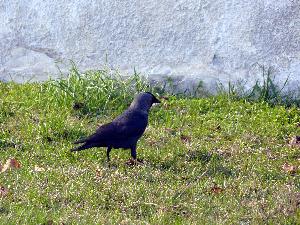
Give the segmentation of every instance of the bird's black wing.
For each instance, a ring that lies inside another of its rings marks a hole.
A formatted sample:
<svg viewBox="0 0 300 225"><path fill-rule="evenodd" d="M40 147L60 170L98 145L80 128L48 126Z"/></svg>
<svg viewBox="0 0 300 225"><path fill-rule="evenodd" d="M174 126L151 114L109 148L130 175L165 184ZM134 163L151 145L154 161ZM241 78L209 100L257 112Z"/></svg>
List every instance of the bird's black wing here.
<svg viewBox="0 0 300 225"><path fill-rule="evenodd" d="M97 129L95 133L89 136L78 140L73 143L76 144L88 142L95 142L95 143L102 140L105 140L111 137L115 133L117 129L116 130L115 124L111 123L107 123L102 125Z"/></svg>
<svg viewBox="0 0 300 225"><path fill-rule="evenodd" d="M74 144L85 143L85 142L88 143L94 142L95 143L100 142L104 140L106 140L113 137L113 136L118 130L115 126L115 124L113 123L109 123L102 125L97 129L95 133L89 136L78 140L74 142Z"/></svg>
<svg viewBox="0 0 300 225"><path fill-rule="evenodd" d="M120 140L133 138L137 137L138 138L142 135L147 125L148 121L148 115L140 112L125 111L125 112L110 123L102 125L97 129L95 133L86 139L85 138L85 142L106 143L110 140Z"/></svg>

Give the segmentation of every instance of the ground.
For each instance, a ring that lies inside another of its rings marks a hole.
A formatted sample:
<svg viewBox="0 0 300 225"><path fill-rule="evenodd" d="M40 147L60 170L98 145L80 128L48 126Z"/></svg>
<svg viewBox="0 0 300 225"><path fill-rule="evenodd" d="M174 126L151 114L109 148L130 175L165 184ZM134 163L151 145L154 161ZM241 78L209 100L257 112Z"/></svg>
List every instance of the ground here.
<svg viewBox="0 0 300 225"><path fill-rule="evenodd" d="M109 95L110 103L100 86L97 93L82 94L82 90L95 90L91 88L81 88L84 82L72 86L67 82L47 82L42 84L33 83L29 84L0 83L0 164L4 165L7 160L16 159L20 164L20 168L10 168L0 174L0 224L70 224L74 223L87 224L250 224L276 223L300 224L300 182L298 168L300 159L298 142L291 143L291 139L300 134L300 109L292 106L271 105L265 102L250 102L243 99L235 99L224 95L202 98L189 98L170 96L162 100L163 103L152 108L150 115L149 126L138 144L138 158L144 159L144 164L129 167L125 162L130 158L130 150L113 150L111 154L111 164L107 163L105 149L93 149L71 154L72 142L81 137L91 134L99 125L109 121L124 110L132 99L131 93L121 89Z"/></svg>

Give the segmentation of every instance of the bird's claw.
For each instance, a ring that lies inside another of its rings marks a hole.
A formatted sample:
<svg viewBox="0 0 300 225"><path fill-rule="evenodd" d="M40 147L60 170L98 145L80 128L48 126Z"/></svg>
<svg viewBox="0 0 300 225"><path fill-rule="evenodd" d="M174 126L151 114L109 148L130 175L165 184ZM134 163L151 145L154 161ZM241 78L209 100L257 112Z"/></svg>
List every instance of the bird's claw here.
<svg viewBox="0 0 300 225"><path fill-rule="evenodd" d="M140 165L144 165L144 161L141 159L134 159L133 158L129 159L126 163L126 165L131 166Z"/></svg>

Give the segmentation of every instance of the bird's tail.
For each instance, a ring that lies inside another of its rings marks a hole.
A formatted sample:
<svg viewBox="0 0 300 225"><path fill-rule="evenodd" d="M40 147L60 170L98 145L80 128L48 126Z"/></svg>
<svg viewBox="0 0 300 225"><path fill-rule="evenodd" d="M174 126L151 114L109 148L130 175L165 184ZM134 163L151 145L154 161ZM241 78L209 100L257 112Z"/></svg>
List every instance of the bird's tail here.
<svg viewBox="0 0 300 225"><path fill-rule="evenodd" d="M88 139L89 138L84 138L80 139L74 142L74 144L78 144L86 142Z"/></svg>
<svg viewBox="0 0 300 225"><path fill-rule="evenodd" d="M93 144L83 144L83 145L76 147L70 150L71 152L84 150L87 149L95 147L97 147Z"/></svg>

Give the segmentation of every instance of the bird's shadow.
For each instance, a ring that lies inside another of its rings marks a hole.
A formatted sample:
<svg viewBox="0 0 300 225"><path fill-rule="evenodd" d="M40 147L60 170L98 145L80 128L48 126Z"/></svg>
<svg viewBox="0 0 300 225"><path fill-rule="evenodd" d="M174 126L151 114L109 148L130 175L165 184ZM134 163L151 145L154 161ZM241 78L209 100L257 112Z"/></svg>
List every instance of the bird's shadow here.
<svg viewBox="0 0 300 225"><path fill-rule="evenodd" d="M156 165L152 164L154 166L160 169L161 170L166 170L175 169L180 166L177 165L179 161L186 161L190 163L197 162L202 162L200 163L204 165L207 164L212 159L212 155L210 152L206 152L195 150L191 151L186 152L188 153L180 153L170 158L164 160Z"/></svg>
<svg viewBox="0 0 300 225"><path fill-rule="evenodd" d="M149 163L149 167L150 166L161 171L172 171L175 173L180 173L183 169L185 165L184 161L185 162L196 165L200 167L207 168L207 176L214 176L221 175L227 177L232 177L235 173L232 168L223 165L223 158L216 154L210 152L198 150L191 150L185 154L181 153L172 157L156 163Z"/></svg>

